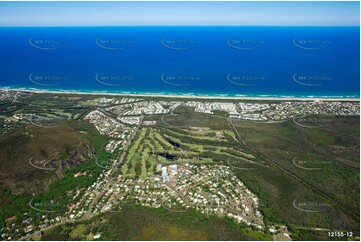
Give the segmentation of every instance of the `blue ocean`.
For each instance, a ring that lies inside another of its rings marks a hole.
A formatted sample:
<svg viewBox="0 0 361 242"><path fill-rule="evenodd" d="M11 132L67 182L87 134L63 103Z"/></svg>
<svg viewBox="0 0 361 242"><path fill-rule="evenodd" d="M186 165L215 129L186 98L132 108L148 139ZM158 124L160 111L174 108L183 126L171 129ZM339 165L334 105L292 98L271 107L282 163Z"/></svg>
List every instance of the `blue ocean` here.
<svg viewBox="0 0 361 242"><path fill-rule="evenodd" d="M359 98L360 82L360 27L231 27L211 26L203 27L140 26L136 27L0 27L0 88L103 93L189 95L243 97L324 97Z"/></svg>

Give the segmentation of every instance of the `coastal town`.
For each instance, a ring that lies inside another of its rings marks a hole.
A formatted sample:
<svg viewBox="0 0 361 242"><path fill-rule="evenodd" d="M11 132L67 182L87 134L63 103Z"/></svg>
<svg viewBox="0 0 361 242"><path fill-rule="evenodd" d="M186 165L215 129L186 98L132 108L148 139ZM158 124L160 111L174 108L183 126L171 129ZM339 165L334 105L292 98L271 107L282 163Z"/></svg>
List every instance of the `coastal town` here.
<svg viewBox="0 0 361 242"><path fill-rule="evenodd" d="M195 107L194 111L203 113L212 114L216 111L223 111L227 113L228 117L248 121L282 121L290 119L296 116L309 115L359 115L360 109L359 102L321 101L284 101L280 103L264 103L240 102L236 103L218 102L197 102L194 101L190 102L186 102L185 105L191 107Z"/></svg>
<svg viewBox="0 0 361 242"><path fill-rule="evenodd" d="M253 225L259 229L263 229L263 222L261 213L258 210L258 198L248 190L242 182L237 177L233 175L231 170L228 166L220 165L197 166L186 163L181 165L173 165L163 166L159 164L157 168L158 173L144 180L140 179L126 178L119 174L105 189L103 194L99 199L96 204L92 204L93 199L99 195L99 187L103 186L109 173L100 176L98 180L86 191L81 200L72 209L69 213L68 219L81 219L89 210L94 215L103 212L119 212L123 203L133 203L156 208L162 207L173 212L187 212L187 209L194 209L202 213L226 216L234 219L238 222L243 222L249 225Z"/></svg>
<svg viewBox="0 0 361 242"><path fill-rule="evenodd" d="M141 0L90 1L0 0L1 65L0 98L0 241L361 241L360 214L361 137L360 106L360 48L360 0L338 1L277 1L249 0L221 1L175 0L171 1Z"/></svg>
<svg viewBox="0 0 361 242"><path fill-rule="evenodd" d="M360 103L356 101L295 101L284 101L273 103L269 101L264 103L258 101L254 103L250 101L246 102L206 101L145 101L140 98L96 98L91 100L92 106L99 108L89 113L85 118L95 125L100 133L109 135L114 138L126 139L130 134L132 129L127 126L134 126L140 124L144 116L161 115L167 115L172 114L175 109L182 106L194 108L194 112L202 113L212 115L217 111L225 112L222 118L228 118L234 120L254 122L281 122L309 115L339 116L356 115L360 115ZM14 129L24 118L40 125L47 125L47 123L56 122L56 118L62 117L50 118L40 114L32 114L20 113L4 119L3 130L2 132L6 133ZM22 96L21 92L11 91L2 91L0 94L0 101L13 101L13 97L17 100ZM122 143L115 143L108 146L108 150L114 150L120 147ZM85 105L91 101L86 102L80 102L79 105ZM105 113L110 113L115 117L111 117ZM24 96L29 96L30 94L25 92Z"/></svg>
<svg viewBox="0 0 361 242"><path fill-rule="evenodd" d="M11 223L14 218L7 218L7 227L0 228L0 235L3 240L19 239L61 223L85 220L103 213L114 212L119 212L128 204L137 204L143 206L155 208L162 208L177 213L185 213L193 209L203 214L227 217L238 223L246 224L260 230L270 229L265 227L262 214L259 209L259 200L232 171L233 167L225 159L220 163L212 163L208 164L185 162L172 164L164 161L153 164L156 172L151 172L143 177L130 176L121 172L120 167L125 163L123 159L138 132L141 127L153 127L160 123L166 124L161 117L170 115L175 116L179 108L191 108L194 112L222 118L230 122L236 120L243 122L282 122L291 120L296 117L303 117L308 115L345 116L359 115L360 109L359 102L353 101L291 101L287 100L274 102L258 100L257 102L238 100L195 101L179 100L163 100L157 101L142 97L137 98L129 97L94 97L90 96L88 100L75 101L76 106L88 106L88 111L83 115L67 115L63 113L51 116L37 113L16 112L7 117L5 112L0 114L4 121L1 125L1 134L6 134L23 125L34 125L40 128L55 127L59 122L76 117L93 125L100 134L108 137L108 142L104 148L108 152L118 157L111 160L95 160L96 164L104 169L95 182L86 189L77 192L67 206L67 210L54 217L48 210L44 211L39 204L29 202L29 210L36 210L41 219L35 222L24 212L22 224ZM3 90L0 94L0 102L6 103L23 102L32 97L32 93ZM218 131L217 138L225 139ZM98 239L102 235L98 234L93 239ZM51 202L54 208L57 202Z"/></svg>

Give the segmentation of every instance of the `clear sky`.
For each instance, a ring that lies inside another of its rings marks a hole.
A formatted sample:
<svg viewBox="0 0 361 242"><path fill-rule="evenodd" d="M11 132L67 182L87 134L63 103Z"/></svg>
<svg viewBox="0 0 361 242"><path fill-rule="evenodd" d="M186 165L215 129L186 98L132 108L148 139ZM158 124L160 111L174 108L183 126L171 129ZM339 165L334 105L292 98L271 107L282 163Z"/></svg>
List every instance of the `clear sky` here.
<svg viewBox="0 0 361 242"><path fill-rule="evenodd" d="M111 26L138 25L273 25L290 26L295 25L302 26L321 26L325 25L332 26L346 25L351 26L359 26L360 13L359 2L0 2L0 26L92 26L107 25Z"/></svg>

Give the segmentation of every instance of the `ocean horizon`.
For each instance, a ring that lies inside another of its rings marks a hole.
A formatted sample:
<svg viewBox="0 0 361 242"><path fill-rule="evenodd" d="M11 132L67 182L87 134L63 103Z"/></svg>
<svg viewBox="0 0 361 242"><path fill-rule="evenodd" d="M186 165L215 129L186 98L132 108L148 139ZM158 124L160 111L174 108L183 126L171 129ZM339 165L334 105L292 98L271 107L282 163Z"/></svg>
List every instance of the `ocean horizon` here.
<svg viewBox="0 0 361 242"><path fill-rule="evenodd" d="M44 91L122 94L233 97L348 98L360 98L359 27L272 27L250 26L246 27L228 26L146 26L126 27L0 27L0 50L1 54L0 65L0 88Z"/></svg>

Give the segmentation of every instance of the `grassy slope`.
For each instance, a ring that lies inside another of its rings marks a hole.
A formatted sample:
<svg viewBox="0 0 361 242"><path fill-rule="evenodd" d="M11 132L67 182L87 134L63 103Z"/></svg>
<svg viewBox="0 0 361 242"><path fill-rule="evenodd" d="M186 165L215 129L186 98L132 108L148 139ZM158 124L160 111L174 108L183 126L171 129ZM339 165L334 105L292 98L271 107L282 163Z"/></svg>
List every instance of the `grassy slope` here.
<svg viewBox="0 0 361 242"><path fill-rule="evenodd" d="M0 180L4 188L10 189L15 193L23 192L30 193L36 193L42 191L47 187L49 183L57 178L55 171L45 171L33 167L29 164L29 160L32 156L36 160L48 160L55 157L59 157L61 154L74 149L84 142L77 133L69 126L65 124L55 128L42 128L31 125L19 129L7 135L0 138Z"/></svg>

